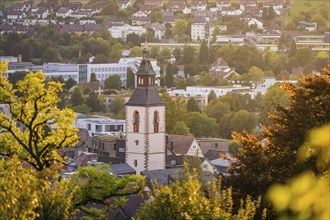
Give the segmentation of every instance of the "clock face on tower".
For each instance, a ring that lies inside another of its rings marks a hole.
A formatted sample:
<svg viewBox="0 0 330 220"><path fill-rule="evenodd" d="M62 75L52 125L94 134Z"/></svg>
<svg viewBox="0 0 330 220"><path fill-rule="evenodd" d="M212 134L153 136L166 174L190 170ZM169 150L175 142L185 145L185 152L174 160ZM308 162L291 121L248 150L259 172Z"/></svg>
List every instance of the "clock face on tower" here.
<svg viewBox="0 0 330 220"><path fill-rule="evenodd" d="M139 68L136 74L137 78L137 86L134 90L132 95L129 100L125 105L126 111L126 163L136 170L139 175L141 171L161 169L165 169L165 105L158 93L155 86L155 73L147 56L148 51L145 47L143 50L144 55Z"/></svg>

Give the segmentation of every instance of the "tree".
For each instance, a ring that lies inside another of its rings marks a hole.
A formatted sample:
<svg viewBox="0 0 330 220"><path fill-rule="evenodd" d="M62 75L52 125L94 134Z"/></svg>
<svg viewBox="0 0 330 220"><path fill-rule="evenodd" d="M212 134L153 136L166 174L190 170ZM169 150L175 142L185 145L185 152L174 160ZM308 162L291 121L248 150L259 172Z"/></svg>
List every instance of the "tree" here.
<svg viewBox="0 0 330 220"><path fill-rule="evenodd" d="M116 96L115 98L111 100L111 104L110 109L111 113L113 113L115 115L119 114L122 110L123 112L125 105L124 107L125 102L124 98L120 96Z"/></svg>
<svg viewBox="0 0 330 220"><path fill-rule="evenodd" d="M273 126L263 128L263 132L259 136L251 135L245 132L244 134L234 133L234 139L243 145L236 157L237 161L232 165L231 170L232 175L228 181L234 187L239 190L240 194L249 194L254 197L258 195L264 195L269 186L276 182L281 183L285 183L291 178L308 169L319 175L321 171L317 169L317 165L315 155L298 163L296 159L299 147L304 143L308 131L315 127L319 127L330 122L330 80L328 75L317 76L313 75L301 79L298 86L288 83L283 87L290 97L291 105L284 107L279 107L274 116L270 116ZM260 140L268 140L263 142Z"/></svg>
<svg viewBox="0 0 330 220"><path fill-rule="evenodd" d="M203 65L208 63L208 49L207 42L204 40L203 40L200 47L199 54L199 62L202 66Z"/></svg>
<svg viewBox="0 0 330 220"><path fill-rule="evenodd" d="M257 118L254 114L249 112L245 110L238 110L240 111L236 112L230 122L230 130L233 131L241 132L244 130L245 130L251 133L256 127L257 123Z"/></svg>
<svg viewBox="0 0 330 220"><path fill-rule="evenodd" d="M134 46L140 47L141 44L141 40L139 35L134 33L129 33L131 34L128 34L126 38L126 42L127 44L130 43Z"/></svg>
<svg viewBox="0 0 330 220"><path fill-rule="evenodd" d="M150 15L152 23L153 22L161 22L162 18L162 12L160 8L154 8L153 10L152 8Z"/></svg>
<svg viewBox="0 0 330 220"><path fill-rule="evenodd" d="M60 54L58 50L54 48L50 47L47 47L43 54L42 55L43 60L45 63L52 62L60 62L61 60Z"/></svg>
<svg viewBox="0 0 330 220"><path fill-rule="evenodd" d="M142 48L139 46L135 46L131 48L130 58L131 57L142 57Z"/></svg>
<svg viewBox="0 0 330 220"><path fill-rule="evenodd" d="M122 54L122 50L123 48L122 44L118 43L116 45L115 43L112 47L112 49L110 55L112 58L121 58Z"/></svg>
<svg viewBox="0 0 330 220"><path fill-rule="evenodd" d="M262 80L264 80L264 76L263 72L260 68L253 66L249 69L248 75L248 79L252 81L254 85L254 89L255 88L259 85Z"/></svg>
<svg viewBox="0 0 330 220"><path fill-rule="evenodd" d="M206 106L206 107L205 111L208 116L213 118L216 119L217 123L219 123L224 115L230 113L230 105L227 103L222 102L222 101L215 100L211 102Z"/></svg>
<svg viewBox="0 0 330 220"><path fill-rule="evenodd" d="M107 78L104 83L104 88L107 89L111 89L120 90L122 86L122 83L119 75L115 74L116 75L112 75Z"/></svg>
<svg viewBox="0 0 330 220"><path fill-rule="evenodd" d="M24 169L21 163L16 156L14 156L9 160L0 159L0 189L2 193L0 195L1 202L0 207L0 214L3 219L34 219L38 216L35 210L38 206L38 198L39 200L38 191L40 188L39 182L34 178L34 171L30 169L31 170Z"/></svg>
<svg viewBox="0 0 330 220"><path fill-rule="evenodd" d="M181 99L183 98L178 98L174 100L166 93L162 93L162 99L163 99L165 103L166 115L165 117L166 121L166 133L171 134L173 134L174 127L177 121L185 121L187 117L188 113L185 100Z"/></svg>
<svg viewBox="0 0 330 220"><path fill-rule="evenodd" d="M299 66L304 66L311 63L313 58L313 54L311 49L307 47L305 47L297 49L296 56L298 63Z"/></svg>
<svg viewBox="0 0 330 220"><path fill-rule="evenodd" d="M78 83L74 80L74 79L70 77L68 80L66 80L64 85L63 86L64 89L69 90L75 85Z"/></svg>
<svg viewBox="0 0 330 220"><path fill-rule="evenodd" d="M132 91L135 87L135 76L131 68L128 68L127 71L127 82L126 89L131 89Z"/></svg>
<svg viewBox="0 0 330 220"><path fill-rule="evenodd" d="M83 94L83 89L80 87L76 87L76 89L75 87L71 96L71 103L73 106L77 106L82 104L85 103L85 98Z"/></svg>
<svg viewBox="0 0 330 220"><path fill-rule="evenodd" d="M17 87L16 85L18 81L25 79L23 78L29 73L25 71L17 71L13 73L9 73L8 75L8 79L15 89Z"/></svg>
<svg viewBox="0 0 330 220"><path fill-rule="evenodd" d="M104 107L104 103L98 95L93 91L92 90L89 94L87 99L86 100L86 105L94 112L99 112L103 111Z"/></svg>
<svg viewBox="0 0 330 220"><path fill-rule="evenodd" d="M174 78L173 73L174 75L173 70L173 64L169 63L167 66L166 70L165 81L167 87L170 88L174 86Z"/></svg>
<svg viewBox="0 0 330 220"><path fill-rule="evenodd" d="M100 14L103 15L112 15L116 13L116 12L119 8L119 7L116 1L112 0L104 7L103 7Z"/></svg>
<svg viewBox="0 0 330 220"><path fill-rule="evenodd" d="M187 32L188 28L188 22L184 19L176 19L175 22L173 29L173 31L177 36L178 41L180 42L184 40L185 33Z"/></svg>
<svg viewBox="0 0 330 220"><path fill-rule="evenodd" d="M275 85L269 88L266 93L262 101L262 104L260 116L260 123L267 126L271 125L271 121L268 116L271 115L269 114L274 115L278 106L286 107L290 103L288 94L282 89L281 90L280 84L275 84Z"/></svg>
<svg viewBox="0 0 330 220"><path fill-rule="evenodd" d="M90 82L98 82L97 78L96 77L96 73L92 72L90 78Z"/></svg>
<svg viewBox="0 0 330 220"><path fill-rule="evenodd" d="M107 213L109 210L113 210L119 207L123 207L126 201L125 196L135 194L140 192L143 188L145 183L143 176L132 175L121 177L117 177L111 174L108 166L104 165L105 166L100 166L95 169L91 166L79 168L78 175L74 177L80 185L74 195L74 208L78 209L93 217L97 217L100 219L107 219ZM95 208L96 204L102 204L101 208ZM85 205L92 204L92 207L87 206Z"/></svg>
<svg viewBox="0 0 330 220"><path fill-rule="evenodd" d="M209 103L217 98L216 94L215 94L214 90L211 90L209 94L208 95L208 103Z"/></svg>
<svg viewBox="0 0 330 220"><path fill-rule="evenodd" d="M223 190L220 183L210 183L204 195L203 191L202 184L198 179L198 175L195 169L190 174L187 165L185 167L186 172L181 179L171 182L168 186L154 185L153 196L154 199L145 203L138 211L136 218L139 220L144 219L162 219L166 220L191 219L253 219L260 204L260 199L254 204L249 196L244 203L243 200L237 214L232 213L233 207L231 189Z"/></svg>
<svg viewBox="0 0 330 220"><path fill-rule="evenodd" d="M33 73L29 73L23 81L18 82L17 86L17 90L13 90L12 86L3 76L3 71L1 71L0 80L0 102L6 104L10 112L10 117L4 114L0 114L0 127L2 131L0 134L1 140L7 144L0 146L0 150L1 154L11 157L15 155L19 154L20 160L24 160L37 170L42 170L51 166L53 161L64 162L63 158L58 154L57 150L70 146L74 146L77 142L77 129L72 126L75 116L71 109L67 109L59 110L57 106L60 101L56 94L61 90L61 84L56 82L51 81L46 86L45 82L46 78L41 72ZM23 129L17 128L17 123L21 124ZM57 129L49 129L50 123ZM15 96L20 93L20 97Z"/></svg>
<svg viewBox="0 0 330 220"><path fill-rule="evenodd" d="M190 112L200 112L200 109L198 104L194 98L192 97L188 99L187 104L187 110Z"/></svg>
<svg viewBox="0 0 330 220"><path fill-rule="evenodd" d="M192 134L196 137L215 137L217 136L218 126L215 120L215 119L209 117L205 114L197 112L194 112L190 113L187 119L187 125Z"/></svg>
<svg viewBox="0 0 330 220"><path fill-rule="evenodd" d="M183 51L183 64L189 64L194 62L195 61L195 57L196 55L195 56L196 51L195 53L195 48L191 46L184 46Z"/></svg>
<svg viewBox="0 0 330 220"><path fill-rule="evenodd" d="M186 126L185 122L181 121L177 121L175 124L174 129L173 127L173 132L171 133L178 135L187 135L185 136L191 135L191 134L188 127Z"/></svg>
<svg viewBox="0 0 330 220"><path fill-rule="evenodd" d="M297 158L298 162L303 161L313 156L317 156L317 163L322 166L317 167L323 171L322 175L316 176L309 170L306 170L297 177L292 178L285 184L276 184L272 185L267 194L267 196L273 204L275 210L281 217L294 219L327 219L330 213L330 209L329 206L330 200L328 196L324 196L324 192L327 192L330 184L329 173L330 169L329 158L327 155L329 155L330 125L328 124L319 128L315 128L310 132L306 141L299 149ZM304 186L298 192L295 186ZM304 204L304 206L298 206L295 204ZM306 198L311 198L307 200Z"/></svg>

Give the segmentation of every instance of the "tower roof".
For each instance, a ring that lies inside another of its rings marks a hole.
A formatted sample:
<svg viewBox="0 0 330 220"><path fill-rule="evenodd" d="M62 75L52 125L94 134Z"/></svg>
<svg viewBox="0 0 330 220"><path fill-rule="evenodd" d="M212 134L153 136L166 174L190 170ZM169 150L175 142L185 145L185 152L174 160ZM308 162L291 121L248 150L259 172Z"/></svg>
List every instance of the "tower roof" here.
<svg viewBox="0 0 330 220"><path fill-rule="evenodd" d="M129 100L125 105L132 106L162 106L165 104L164 103L161 99L155 87L154 80L154 78L156 74L153 69L150 61L148 57L148 47L146 42L143 49L143 59L136 74L138 79L142 81L138 83L138 84Z"/></svg>

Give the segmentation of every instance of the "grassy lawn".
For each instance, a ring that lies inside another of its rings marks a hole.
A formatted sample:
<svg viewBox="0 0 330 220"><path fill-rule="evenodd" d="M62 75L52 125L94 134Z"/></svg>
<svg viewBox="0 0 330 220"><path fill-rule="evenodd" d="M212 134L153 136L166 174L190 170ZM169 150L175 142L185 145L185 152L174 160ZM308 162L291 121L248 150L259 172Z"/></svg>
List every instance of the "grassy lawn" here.
<svg viewBox="0 0 330 220"><path fill-rule="evenodd" d="M330 4L328 0L291 0L291 7L290 14L285 14L287 15L282 16L282 20L286 22L291 21L294 15L296 15L300 13L301 12L306 12L313 11L313 14L318 13L320 9L325 8L329 9Z"/></svg>

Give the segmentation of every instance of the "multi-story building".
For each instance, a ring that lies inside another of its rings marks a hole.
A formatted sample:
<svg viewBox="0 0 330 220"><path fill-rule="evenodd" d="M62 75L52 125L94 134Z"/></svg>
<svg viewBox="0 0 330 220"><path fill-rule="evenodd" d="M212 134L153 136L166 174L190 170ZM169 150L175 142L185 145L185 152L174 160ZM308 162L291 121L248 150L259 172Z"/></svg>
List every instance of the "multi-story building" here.
<svg viewBox="0 0 330 220"><path fill-rule="evenodd" d="M53 63L45 63L44 65L43 63L42 69L46 77L61 77L65 80L67 80L70 78L71 78L78 82L78 65L76 64L71 64Z"/></svg>
<svg viewBox="0 0 330 220"><path fill-rule="evenodd" d="M125 132L126 127L125 126L125 120L120 120L112 119L107 117L99 116L95 116L93 117L78 117L75 122L75 127L82 129L86 129L88 132L90 137L94 135L94 134L107 133L111 133L116 132L120 134L120 133Z"/></svg>
<svg viewBox="0 0 330 220"><path fill-rule="evenodd" d="M119 75L122 82L122 86L126 88L127 74L127 70L130 66L124 63L107 63L105 64L79 64L78 67L78 83L85 83L90 82L90 78L92 73L95 73L96 77L96 79L100 81L102 83L109 77L113 75Z"/></svg>
<svg viewBox="0 0 330 220"><path fill-rule="evenodd" d="M205 18L197 17L196 17L192 19L191 30L191 38L193 41L197 41L207 39L208 37L208 26Z"/></svg>
<svg viewBox="0 0 330 220"><path fill-rule="evenodd" d="M121 39L126 42L127 35L132 34L132 33L136 34L140 36L145 33L146 33L146 29L140 26L131 26L127 24L120 26L112 26L112 27L108 29L111 34L112 37L118 39L118 38Z"/></svg>

